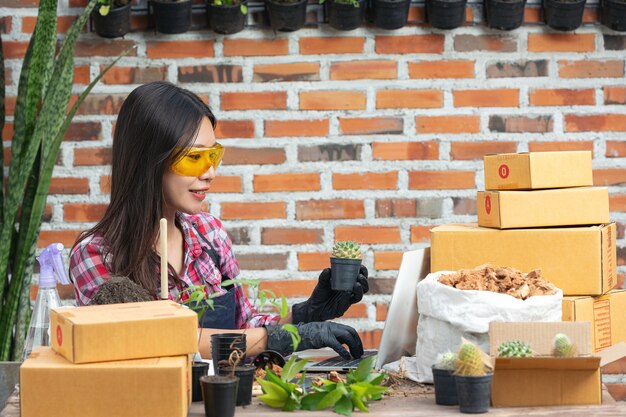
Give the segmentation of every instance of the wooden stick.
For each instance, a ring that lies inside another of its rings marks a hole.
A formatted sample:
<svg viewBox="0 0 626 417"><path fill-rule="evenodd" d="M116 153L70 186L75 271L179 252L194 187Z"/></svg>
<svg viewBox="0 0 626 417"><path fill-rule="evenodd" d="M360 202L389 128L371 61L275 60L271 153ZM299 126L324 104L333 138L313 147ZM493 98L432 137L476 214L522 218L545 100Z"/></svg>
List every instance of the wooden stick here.
<svg viewBox="0 0 626 417"><path fill-rule="evenodd" d="M160 270L161 274L161 299L168 300L168 271L167 248L167 220L164 218L160 218L160 244L161 266Z"/></svg>

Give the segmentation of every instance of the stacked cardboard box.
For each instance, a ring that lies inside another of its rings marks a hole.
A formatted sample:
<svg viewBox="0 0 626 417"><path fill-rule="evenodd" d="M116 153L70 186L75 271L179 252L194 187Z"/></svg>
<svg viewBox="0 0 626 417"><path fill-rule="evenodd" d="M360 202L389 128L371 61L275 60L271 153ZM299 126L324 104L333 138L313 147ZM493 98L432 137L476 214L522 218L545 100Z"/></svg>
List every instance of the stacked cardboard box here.
<svg viewBox="0 0 626 417"><path fill-rule="evenodd" d="M190 355L198 350L196 313L170 301L149 302L53 309L51 313L51 347L37 348L22 365L20 371L20 396L22 417L67 417L76 416L109 417L138 417L142 416L185 417L188 413L191 374Z"/></svg>

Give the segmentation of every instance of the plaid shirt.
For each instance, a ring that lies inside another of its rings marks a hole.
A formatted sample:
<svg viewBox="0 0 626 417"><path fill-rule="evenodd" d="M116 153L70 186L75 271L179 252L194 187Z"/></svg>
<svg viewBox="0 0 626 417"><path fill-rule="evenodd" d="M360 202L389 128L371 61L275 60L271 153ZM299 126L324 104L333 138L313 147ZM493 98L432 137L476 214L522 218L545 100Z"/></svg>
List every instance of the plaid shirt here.
<svg viewBox="0 0 626 417"><path fill-rule="evenodd" d="M188 215L177 211L176 218L182 229L184 244L184 265L183 272L179 278L185 283L169 290L169 299L176 300L184 285L205 285L206 294L227 292L221 288L222 274L232 279L237 279L240 274L239 266L232 250L232 243L220 220L207 213ZM74 283L76 296L79 305L87 305L98 289L111 275L107 265L109 259L103 259L103 255L106 251L106 244L101 236L91 236L74 247L70 255L70 276ZM275 315L257 313L247 298L241 285L235 285L236 328L260 327L266 324L276 324L281 317ZM207 253L205 241L195 234L200 232L211 242L220 259L219 268ZM155 281L158 298L160 291L159 283ZM159 276L158 268L154 275Z"/></svg>

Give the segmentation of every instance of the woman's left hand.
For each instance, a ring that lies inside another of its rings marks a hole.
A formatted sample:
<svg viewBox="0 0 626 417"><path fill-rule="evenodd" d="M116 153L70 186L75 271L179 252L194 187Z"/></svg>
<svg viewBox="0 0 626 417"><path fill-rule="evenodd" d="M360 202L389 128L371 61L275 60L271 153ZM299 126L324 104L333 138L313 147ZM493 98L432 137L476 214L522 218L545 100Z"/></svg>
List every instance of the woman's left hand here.
<svg viewBox="0 0 626 417"><path fill-rule="evenodd" d="M301 303L294 304L292 308L292 322L296 324L329 320L342 316L351 305L360 301L365 293L369 291L368 278L368 271L365 266L361 266L357 280L351 291L332 290L330 280L331 273L329 268L324 269L318 278L318 282L309 299Z"/></svg>

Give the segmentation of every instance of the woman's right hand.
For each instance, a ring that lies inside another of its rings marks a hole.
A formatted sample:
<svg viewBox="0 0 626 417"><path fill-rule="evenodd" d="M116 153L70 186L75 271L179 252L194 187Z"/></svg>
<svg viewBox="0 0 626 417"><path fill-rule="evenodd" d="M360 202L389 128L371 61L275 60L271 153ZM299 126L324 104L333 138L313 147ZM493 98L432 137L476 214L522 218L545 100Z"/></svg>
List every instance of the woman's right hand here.
<svg viewBox="0 0 626 417"><path fill-rule="evenodd" d="M345 359L356 358L360 358L363 354L363 347L362 342L356 330L349 326L337 323L325 321L327 322L318 322L304 323L296 325L298 331L301 338L300 343L297 348L298 351L309 349L315 349L329 347L334 350ZM267 350L275 350L285 355L294 352L292 339L290 333L282 329L277 325L266 326L268 334ZM348 346L349 352L342 345L344 344Z"/></svg>

